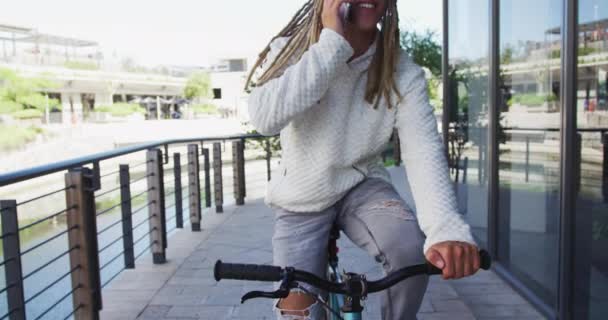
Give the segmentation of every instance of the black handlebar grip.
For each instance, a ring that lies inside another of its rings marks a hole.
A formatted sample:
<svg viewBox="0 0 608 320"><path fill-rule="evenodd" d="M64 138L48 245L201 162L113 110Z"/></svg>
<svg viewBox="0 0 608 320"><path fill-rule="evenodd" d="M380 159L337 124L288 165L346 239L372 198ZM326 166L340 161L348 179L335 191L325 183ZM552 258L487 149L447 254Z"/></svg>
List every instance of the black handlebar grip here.
<svg viewBox="0 0 608 320"><path fill-rule="evenodd" d="M491 268L492 260L490 255L487 251L482 249L479 253L480 257L480 268L485 270L489 270Z"/></svg>
<svg viewBox="0 0 608 320"><path fill-rule="evenodd" d="M214 276L217 281L224 279L249 280L256 281L280 281L282 278L282 269L281 267L265 265L243 264L222 263L219 259L214 266Z"/></svg>
<svg viewBox="0 0 608 320"><path fill-rule="evenodd" d="M480 261L480 268L485 270L489 270L491 266L491 257L487 251L483 249L479 251ZM428 268L427 274L432 275L442 274L442 270L436 267L429 262L427 262Z"/></svg>

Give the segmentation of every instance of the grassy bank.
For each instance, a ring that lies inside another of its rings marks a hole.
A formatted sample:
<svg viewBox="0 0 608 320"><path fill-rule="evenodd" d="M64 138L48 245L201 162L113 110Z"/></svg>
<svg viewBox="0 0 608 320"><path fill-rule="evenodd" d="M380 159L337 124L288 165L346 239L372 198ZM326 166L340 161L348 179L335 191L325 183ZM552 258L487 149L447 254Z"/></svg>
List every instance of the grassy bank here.
<svg viewBox="0 0 608 320"><path fill-rule="evenodd" d="M18 148L22 146L35 140L37 135L42 133L45 131L43 129L33 126L26 127L14 125L8 125L0 124L0 150L5 151Z"/></svg>

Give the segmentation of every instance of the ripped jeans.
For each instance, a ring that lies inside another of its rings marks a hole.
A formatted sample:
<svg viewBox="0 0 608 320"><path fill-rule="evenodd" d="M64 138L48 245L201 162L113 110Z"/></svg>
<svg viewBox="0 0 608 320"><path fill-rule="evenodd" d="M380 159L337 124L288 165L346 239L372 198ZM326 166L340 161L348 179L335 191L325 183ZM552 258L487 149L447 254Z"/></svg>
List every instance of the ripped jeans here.
<svg viewBox="0 0 608 320"><path fill-rule="evenodd" d="M405 203L391 184L380 178L367 178L354 187L341 199L332 206L320 212L308 212L304 213L287 211L279 208L275 210L275 223L273 239L273 264L281 267L290 266L325 277L327 268L327 248L329 233L334 221L351 241L374 257L381 264L386 275L403 267L424 262L423 245L424 237L419 227L415 216ZM428 276L417 276L405 280L380 293L382 318L386 320L397 319L415 319L428 283ZM277 306L278 300L273 302L277 319L325 319L325 311L322 305L316 302L306 309L308 316L285 315ZM327 295L312 286L301 284L306 290L322 297Z"/></svg>

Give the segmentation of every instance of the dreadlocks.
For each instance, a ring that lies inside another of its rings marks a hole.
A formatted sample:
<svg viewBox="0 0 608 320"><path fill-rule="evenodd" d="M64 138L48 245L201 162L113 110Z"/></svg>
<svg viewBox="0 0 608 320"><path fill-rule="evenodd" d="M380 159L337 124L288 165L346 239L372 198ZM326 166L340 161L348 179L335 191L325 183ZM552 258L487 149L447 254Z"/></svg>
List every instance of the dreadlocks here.
<svg viewBox="0 0 608 320"><path fill-rule="evenodd" d="M298 10L290 22L275 36L271 40L266 47L259 55L258 59L250 72L245 85L245 90L249 90L254 73L264 62L270 50L270 43L280 37L290 37L287 42L270 65L260 76L255 85L259 86L270 80L281 76L290 61L298 61L311 45L318 42L322 28L321 16L324 0L309 0ZM397 97L397 104L401 101L402 97L398 89L393 76L398 62L399 46L399 21L396 3L397 0L387 0L387 11L381 20L380 39L382 43L377 46L375 54L368 70L368 78L365 93L365 100L369 103L374 105L374 109L378 108L381 95L385 97L389 110L393 105L390 92L394 91Z"/></svg>

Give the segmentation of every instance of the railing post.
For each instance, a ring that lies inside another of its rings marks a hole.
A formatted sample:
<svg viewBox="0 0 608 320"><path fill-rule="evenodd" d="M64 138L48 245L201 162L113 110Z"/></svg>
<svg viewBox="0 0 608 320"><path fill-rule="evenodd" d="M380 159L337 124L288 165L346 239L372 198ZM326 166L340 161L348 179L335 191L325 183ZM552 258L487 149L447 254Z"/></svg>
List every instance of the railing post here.
<svg viewBox="0 0 608 320"><path fill-rule="evenodd" d="M530 137L527 135L526 134L525 141L526 145L525 158L525 182L528 182L529 180L529 169L530 149Z"/></svg>
<svg viewBox="0 0 608 320"><path fill-rule="evenodd" d="M189 207L191 230L194 231L201 231L201 215L200 192L199 165L198 148L198 144L190 144L188 147L188 169L189 193L190 203Z"/></svg>
<svg viewBox="0 0 608 320"><path fill-rule="evenodd" d="M467 184L467 179L468 161L468 157L464 157L463 170L463 175L462 184L465 185Z"/></svg>
<svg viewBox="0 0 608 320"><path fill-rule="evenodd" d="M121 207L122 219L123 241L124 257L125 269L131 269L135 268L134 248L132 224L132 206L130 184L130 179L129 164L123 164L119 166L119 173L121 196Z"/></svg>
<svg viewBox="0 0 608 320"><path fill-rule="evenodd" d="M147 152L148 198L149 203L148 206L151 250L154 264L161 264L166 262L166 230L164 193L163 164L162 153L160 149L154 149Z"/></svg>
<svg viewBox="0 0 608 320"><path fill-rule="evenodd" d="M4 267L7 291L7 304L10 316L9 317L10 320L25 320L25 309L21 259L18 219L17 212L17 202L14 200L4 200L0 202L0 208L2 228L3 250L4 261L6 262Z"/></svg>
<svg viewBox="0 0 608 320"><path fill-rule="evenodd" d="M394 154L393 154L395 162L395 166L400 166L401 162L400 142L399 140L398 131L395 129L394 128L393 135L393 150Z"/></svg>
<svg viewBox="0 0 608 320"><path fill-rule="evenodd" d="M205 207L210 208L211 206L211 189L210 166L210 160L209 149L207 148L203 148L202 153L203 151L203 155L204 163L203 161L204 169L204 177L205 189L204 187L205 193Z"/></svg>
<svg viewBox="0 0 608 320"><path fill-rule="evenodd" d="M604 201L606 203L608 203L608 132L603 132L602 136L603 150L603 174L602 185Z"/></svg>
<svg viewBox="0 0 608 320"><path fill-rule="evenodd" d="M93 187L94 191L97 191L101 189L101 177L100 170L101 172L99 161L95 161L94 163L93 161Z"/></svg>
<svg viewBox="0 0 608 320"><path fill-rule="evenodd" d="M271 155L272 157L271 147L270 138L267 138L263 141L265 141L266 152L266 156L267 176L267 180L270 181L271 179Z"/></svg>
<svg viewBox="0 0 608 320"><path fill-rule="evenodd" d="M168 164L169 162L169 148L168 144L164 144L163 146L164 150L163 157L164 157L163 162L163 164Z"/></svg>
<svg viewBox="0 0 608 320"><path fill-rule="evenodd" d="M81 167L69 171L65 176L65 180L67 188L66 195L68 234L69 248L79 248L70 252L70 266L73 271L71 275L72 286L76 289L73 294L73 306L76 311L74 315L74 319L99 319L99 311L102 307L100 280L100 274L97 237L96 214L94 194L94 173L90 168Z"/></svg>
<svg viewBox="0 0 608 320"><path fill-rule="evenodd" d="M242 141L232 141L233 173L233 183L234 197L237 205L244 205L244 183L243 170L240 169L243 165L243 156Z"/></svg>
<svg viewBox="0 0 608 320"><path fill-rule="evenodd" d="M485 134L483 134L483 130L479 129L478 128L479 135L478 156L478 180L479 184L482 184L483 178L485 175L484 171L485 169L484 163L485 155L484 151L485 141Z"/></svg>
<svg viewBox="0 0 608 320"><path fill-rule="evenodd" d="M182 193L181 170L181 157L180 153L174 153L173 157L174 167L174 188L175 202L176 228L183 228L183 212Z"/></svg>
<svg viewBox="0 0 608 320"><path fill-rule="evenodd" d="M244 153L246 144L244 139L242 138L240 141L240 152L239 152L241 164L239 168L240 168L240 175L242 183L242 187L241 193L242 191L242 195L245 199L247 196L246 184L245 163L245 157Z"/></svg>
<svg viewBox="0 0 608 320"><path fill-rule="evenodd" d="M581 164L582 158L582 136L580 132L576 134L575 145L576 154L575 155L575 161L574 172L576 186L575 189L577 196L581 189L581 178L582 174L581 170L582 166Z"/></svg>
<svg viewBox="0 0 608 320"><path fill-rule="evenodd" d="M223 187L222 174L221 143L217 142L213 144L213 159L214 181L214 189L216 209L216 213L223 213Z"/></svg>

